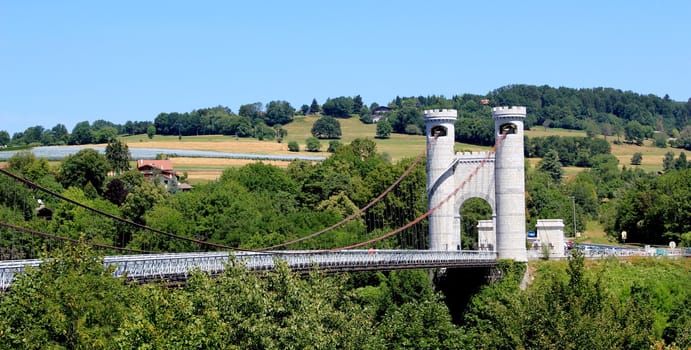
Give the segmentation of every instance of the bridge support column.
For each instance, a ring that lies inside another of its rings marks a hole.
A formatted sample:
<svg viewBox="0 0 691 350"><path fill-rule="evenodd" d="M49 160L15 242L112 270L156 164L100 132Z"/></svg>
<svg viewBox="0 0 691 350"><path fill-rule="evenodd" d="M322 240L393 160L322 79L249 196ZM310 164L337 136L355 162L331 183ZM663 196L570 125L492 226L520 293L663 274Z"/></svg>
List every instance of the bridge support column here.
<svg viewBox="0 0 691 350"><path fill-rule="evenodd" d="M495 188L496 210L496 242L498 258L526 262L527 258L525 222L525 178L524 163L523 122L526 116L526 107L496 107L491 109L495 125L495 136L499 144L496 150L495 159Z"/></svg>
<svg viewBox="0 0 691 350"><path fill-rule="evenodd" d="M457 117L457 111L452 109L444 109L440 110L425 110L427 144L428 204L430 209L437 208L429 217L429 250L461 250L460 231L456 231L455 219L458 215L454 211L455 203L452 195L455 189L452 165L455 153L454 149L455 135L454 124Z"/></svg>

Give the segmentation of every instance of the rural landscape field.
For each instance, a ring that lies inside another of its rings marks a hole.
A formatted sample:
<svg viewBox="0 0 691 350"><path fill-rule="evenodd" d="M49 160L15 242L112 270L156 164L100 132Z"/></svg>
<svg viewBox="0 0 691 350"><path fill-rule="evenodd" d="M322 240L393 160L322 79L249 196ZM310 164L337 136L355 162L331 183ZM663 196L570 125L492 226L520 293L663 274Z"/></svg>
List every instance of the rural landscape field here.
<svg viewBox="0 0 691 350"><path fill-rule="evenodd" d="M122 137L130 148L151 148L196 150L267 155L300 156L315 156L328 157L330 153L326 151L328 147L328 140L322 140L319 152L305 152L305 140L311 136L310 129L319 116L295 117L293 122L284 127L289 133L282 143L271 140L260 141L253 138L238 138L233 136L211 135L178 137L157 135L150 139L145 134ZM387 139L375 138L376 124L364 124L357 118L339 119L343 135L338 141L347 144L357 138L369 138L376 142L378 151L393 161L409 157L415 157L425 150L425 136L417 135L393 134ZM243 165L260 161L249 159L178 157L173 154L171 158L177 172L188 172L188 178L192 183L209 180L217 179L225 168ZM662 169L662 160L668 149L653 147L648 139L642 146L627 143L614 144L615 137L609 137L613 155L619 160L620 166L637 167L647 171L657 171ZM585 131L537 127L524 132L527 137L558 136L571 136L586 137ZM464 143L456 143L456 151L488 151L492 148ZM644 155L640 166L630 166L632 155L638 152ZM261 160L260 162L286 168L290 162L277 160ZM287 145L291 140L300 143L300 152L290 152ZM565 175L572 176L584 169L575 167L564 167ZM534 168L540 160L539 158L528 158L530 165Z"/></svg>

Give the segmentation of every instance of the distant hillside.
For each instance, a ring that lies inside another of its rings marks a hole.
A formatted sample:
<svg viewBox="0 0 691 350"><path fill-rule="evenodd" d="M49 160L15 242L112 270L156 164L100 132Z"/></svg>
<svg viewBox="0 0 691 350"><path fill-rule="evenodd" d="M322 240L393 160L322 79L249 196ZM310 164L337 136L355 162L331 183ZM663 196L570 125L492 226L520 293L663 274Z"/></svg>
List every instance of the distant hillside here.
<svg viewBox="0 0 691 350"><path fill-rule="evenodd" d="M673 101L667 96L646 95L610 88L573 89L573 88L525 85L509 85L492 91L485 95L463 94L450 97L438 96L397 97L388 103L385 113L375 115L389 121L395 134L421 134L424 129L423 110L437 108L453 108L458 110L456 141L482 145L492 145L493 139L490 116L492 106L518 105L527 106L526 130L540 126L586 131L589 136L614 136L639 145L645 140L656 138L657 142L691 150L691 99L685 102ZM153 133L160 135L186 136L219 134L258 139L272 139L280 134L280 128L302 122L297 116L330 115L340 119L348 115L369 124L373 119L372 113L382 112L378 103L371 103L368 108L359 96L328 98L321 107L315 100L310 106L304 105L298 110L285 101L271 101L266 104L254 103L241 106L237 115L229 107L219 106L184 112L161 113L149 121L127 121L124 125L102 120L79 122L70 133L61 123L49 129L42 126L35 126L11 136L5 131L0 130L0 145L41 145L84 144L104 142L115 135ZM343 130L344 138L351 132Z"/></svg>

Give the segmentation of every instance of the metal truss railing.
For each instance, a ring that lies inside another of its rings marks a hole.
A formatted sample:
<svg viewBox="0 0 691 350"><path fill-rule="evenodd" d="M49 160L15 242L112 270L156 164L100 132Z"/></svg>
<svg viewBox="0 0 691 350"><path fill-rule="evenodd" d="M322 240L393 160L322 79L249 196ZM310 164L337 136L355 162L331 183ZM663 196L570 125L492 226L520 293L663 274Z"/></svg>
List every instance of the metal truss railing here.
<svg viewBox="0 0 691 350"><path fill-rule="evenodd" d="M496 252L488 251L441 251L419 250L346 250L333 252L283 251L267 253L227 252L192 253L110 256L104 258L104 266L116 266L113 275L143 282L153 280L185 280L194 269L217 275L229 266L241 266L251 271L272 271L280 261L284 261L291 270L301 272L317 269L321 271L330 272L410 269L419 268L451 268L491 266L496 265ZM14 261L0 261L0 289L7 289L16 275L23 272L26 266L39 266L42 260L18 260Z"/></svg>

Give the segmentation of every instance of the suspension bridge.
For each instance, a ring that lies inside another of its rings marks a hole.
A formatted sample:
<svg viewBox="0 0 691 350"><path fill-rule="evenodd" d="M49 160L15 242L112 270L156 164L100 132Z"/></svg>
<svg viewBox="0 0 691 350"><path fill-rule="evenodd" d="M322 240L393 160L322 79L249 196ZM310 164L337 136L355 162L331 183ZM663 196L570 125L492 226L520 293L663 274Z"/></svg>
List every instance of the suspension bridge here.
<svg viewBox="0 0 691 350"><path fill-rule="evenodd" d="M251 271L271 271L280 262L285 263L291 270L301 272L317 269L328 272L366 271L429 268L462 268L493 267L498 259L528 260L525 239L524 165L523 156L523 120L526 114L525 107L498 107L491 110L495 122L496 142L491 152L467 154L456 154L454 150L454 134L455 110L425 110L427 148L388 188L366 205L332 226L297 239L257 250L243 249L183 236L143 225L83 204L2 169L1 174L13 178L18 184L40 191L109 219L176 240L194 243L207 250L215 249L222 251L174 253L153 252L85 242L95 247L128 255L109 255L104 258L104 265L114 266L114 275L144 282L155 280L177 281L186 279L194 269L215 275L232 266L240 266ZM278 250L318 236L362 216L395 189L427 155L427 187L428 211L399 227L370 239L343 247L314 250ZM492 234L487 248L480 250L461 250L460 220L459 209L464 201L474 197L485 199L493 209ZM424 219L428 227L429 249L374 249L373 244L421 225ZM43 261L39 259L11 259L0 261L0 288L5 290L26 267L38 267ZM75 241L64 237L0 221L5 231L17 232L44 240ZM638 252L626 252L632 256Z"/></svg>

